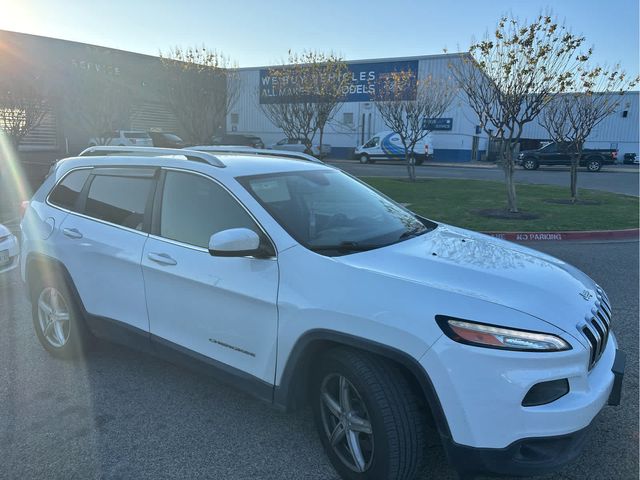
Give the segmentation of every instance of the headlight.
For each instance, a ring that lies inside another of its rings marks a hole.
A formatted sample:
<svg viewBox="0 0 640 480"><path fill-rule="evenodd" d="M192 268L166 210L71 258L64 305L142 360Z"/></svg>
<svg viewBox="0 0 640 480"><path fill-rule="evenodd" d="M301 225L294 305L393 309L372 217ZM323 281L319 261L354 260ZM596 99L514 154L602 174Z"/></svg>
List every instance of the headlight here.
<svg viewBox="0 0 640 480"><path fill-rule="evenodd" d="M572 348L570 344L558 336L550 334L513 329L462 320L437 315L436 319L445 334L454 341L465 344L488 348L534 352L566 351Z"/></svg>

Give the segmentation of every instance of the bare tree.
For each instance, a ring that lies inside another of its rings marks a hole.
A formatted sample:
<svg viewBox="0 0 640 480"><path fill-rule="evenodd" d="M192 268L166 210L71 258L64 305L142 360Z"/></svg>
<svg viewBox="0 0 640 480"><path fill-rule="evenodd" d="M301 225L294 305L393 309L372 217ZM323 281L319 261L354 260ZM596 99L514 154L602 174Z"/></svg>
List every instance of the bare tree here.
<svg viewBox="0 0 640 480"><path fill-rule="evenodd" d="M509 212L518 213L516 190L513 177L515 158L514 154L525 125L533 121L547 104L560 92L572 88L573 72L589 58L591 50L584 53L578 52L584 42L584 37L575 35L549 15L540 15L529 24L509 16L501 17L494 33L487 33L484 39L471 45L468 54L450 63L450 69L459 86L468 98L469 104L476 114L483 129L500 145L499 158L504 170Z"/></svg>
<svg viewBox="0 0 640 480"><path fill-rule="evenodd" d="M172 48L160 55L166 75L166 84L163 92L170 108L180 123L191 142L209 144L213 135L225 128L227 115L238 99L240 88L240 81L236 63L222 53L203 46L202 47Z"/></svg>
<svg viewBox="0 0 640 480"><path fill-rule="evenodd" d="M583 154L584 144L595 127L616 111L623 99L623 94L638 84L638 78L629 79L617 64L613 69L608 69L598 66L590 69L581 67L575 72L574 91L565 93L557 96L545 107L540 116L539 121L559 148L568 153L571 158L570 181L571 202L575 203L577 199L577 177L578 167Z"/></svg>
<svg viewBox="0 0 640 480"><path fill-rule="evenodd" d="M0 77L0 131L4 131L16 149L24 138L41 124L49 109L46 97L37 79L26 75L10 74L3 73Z"/></svg>
<svg viewBox="0 0 640 480"><path fill-rule="evenodd" d="M345 100L351 80L350 70L342 58L332 53L327 54L315 51L307 51L300 54L289 51L287 64L269 70L269 81L271 85L271 96L260 95L260 106L264 114L289 137L302 139L308 154L314 154L312 148L315 135L319 134L319 155L321 155L324 133L327 125L332 122L336 113Z"/></svg>
<svg viewBox="0 0 640 480"><path fill-rule="evenodd" d="M372 96L373 101L387 127L399 135L404 148L406 162L409 179L413 182L416 178L415 169L416 160L414 150L417 143L428 135L430 131L426 126L425 119L441 117L453 100L455 90L452 83L447 79L436 79L431 76L424 79L418 79L416 73L411 71L400 71L387 74L380 78Z"/></svg>
<svg viewBox="0 0 640 480"><path fill-rule="evenodd" d="M83 72L68 82L65 93L67 114L86 130L89 136L99 145L104 145L110 140L112 131L124 128L129 119L131 102L131 90L118 77L90 72Z"/></svg>

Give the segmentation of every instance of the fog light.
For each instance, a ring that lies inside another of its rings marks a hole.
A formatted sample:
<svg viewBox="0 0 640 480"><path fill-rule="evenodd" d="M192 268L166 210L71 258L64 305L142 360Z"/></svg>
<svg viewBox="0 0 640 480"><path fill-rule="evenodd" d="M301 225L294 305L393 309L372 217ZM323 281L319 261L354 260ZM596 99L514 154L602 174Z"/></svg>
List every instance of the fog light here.
<svg viewBox="0 0 640 480"><path fill-rule="evenodd" d="M528 391L522 402L522 406L528 407L548 404L556 400L569 393L569 383L567 379L561 379L557 380L542 382L535 385Z"/></svg>

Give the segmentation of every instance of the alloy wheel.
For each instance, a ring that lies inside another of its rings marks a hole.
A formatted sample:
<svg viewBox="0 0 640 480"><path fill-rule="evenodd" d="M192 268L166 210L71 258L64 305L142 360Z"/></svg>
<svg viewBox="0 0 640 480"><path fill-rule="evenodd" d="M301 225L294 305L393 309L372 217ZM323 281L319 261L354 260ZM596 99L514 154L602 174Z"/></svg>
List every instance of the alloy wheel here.
<svg viewBox="0 0 640 480"><path fill-rule="evenodd" d="M70 329L70 311L66 301L61 293L56 289L52 287L48 287L43 290L38 299L37 305L39 326L44 337L49 344L56 348L63 348L69 339Z"/></svg>
<svg viewBox="0 0 640 480"><path fill-rule="evenodd" d="M365 472L372 464L374 452L374 439L371 421L366 406L357 390L346 377L338 374L329 374L322 382L320 392L320 407L323 427L332 448L343 463L352 471L360 473Z"/></svg>

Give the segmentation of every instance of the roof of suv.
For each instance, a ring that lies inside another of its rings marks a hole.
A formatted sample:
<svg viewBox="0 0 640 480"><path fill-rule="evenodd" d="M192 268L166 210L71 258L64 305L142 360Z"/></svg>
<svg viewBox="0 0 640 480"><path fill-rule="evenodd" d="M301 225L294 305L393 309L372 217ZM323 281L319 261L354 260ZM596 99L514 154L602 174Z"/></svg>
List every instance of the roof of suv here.
<svg viewBox="0 0 640 480"><path fill-rule="evenodd" d="M211 153L207 152L178 149L148 148L142 147L93 147L84 151L77 157L73 157L62 160L56 165L55 169L62 173L74 168L93 166L118 166L127 165L184 168L210 174L215 172L216 176L234 177L248 175L256 175L290 171L316 170L321 169L333 170L335 168L322 163L316 163L289 157L274 155L257 156L248 152L226 153L220 158Z"/></svg>

